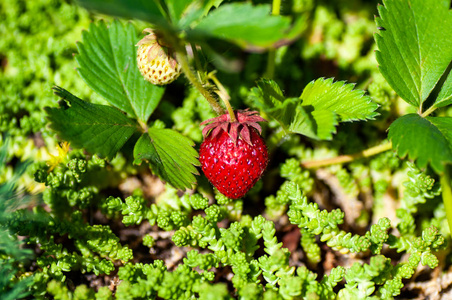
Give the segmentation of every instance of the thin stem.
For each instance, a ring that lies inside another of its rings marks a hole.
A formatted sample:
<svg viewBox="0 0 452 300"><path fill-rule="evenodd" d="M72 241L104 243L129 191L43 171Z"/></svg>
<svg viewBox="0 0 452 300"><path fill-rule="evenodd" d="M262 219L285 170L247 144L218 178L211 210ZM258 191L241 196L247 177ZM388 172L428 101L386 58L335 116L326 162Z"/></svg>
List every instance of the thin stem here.
<svg viewBox="0 0 452 300"><path fill-rule="evenodd" d="M170 22L171 22L171 20L168 14L166 9L163 6L160 0L157 0L156 3L159 10L165 18L167 20Z"/></svg>
<svg viewBox="0 0 452 300"><path fill-rule="evenodd" d="M273 79L275 71L275 64L276 52L274 49L270 49L272 50L269 50L267 60L267 65L265 73L265 78L269 79Z"/></svg>
<svg viewBox="0 0 452 300"><path fill-rule="evenodd" d="M425 117L429 115L438 108L436 107L431 106L431 107L421 114L421 117L425 118Z"/></svg>
<svg viewBox="0 0 452 300"><path fill-rule="evenodd" d="M446 211L446 215L448 222L451 236L452 234L452 195L451 180L449 168L448 166L445 166L445 172L440 176L440 180L442 191L442 195L444 206Z"/></svg>
<svg viewBox="0 0 452 300"><path fill-rule="evenodd" d="M265 77L269 79L271 79L274 77L275 67L276 50L274 49L270 49L268 55L266 72L265 73ZM272 7L272 15L280 15L281 0L273 0Z"/></svg>
<svg viewBox="0 0 452 300"><path fill-rule="evenodd" d="M199 56L199 54L196 48L196 45L192 43L190 45L192 50L193 56L195 63L196 67L198 71L202 71L203 69Z"/></svg>
<svg viewBox="0 0 452 300"><path fill-rule="evenodd" d="M180 65L182 70L190 82L205 98L209 103L214 111L218 114L223 114L223 109L216 100L207 89L204 88L202 84L198 79L191 69L186 55L185 51L181 51L180 49L176 49L176 54L177 60Z"/></svg>
<svg viewBox="0 0 452 300"><path fill-rule="evenodd" d="M146 122L144 122L139 119L138 118L138 123L140 126L140 128L139 128L142 133L144 133L148 132L148 124L147 126Z"/></svg>
<svg viewBox="0 0 452 300"><path fill-rule="evenodd" d="M281 2L283 1L279 0L273 0L272 7L272 15L279 15L280 13Z"/></svg>
<svg viewBox="0 0 452 300"><path fill-rule="evenodd" d="M302 163L302 166L306 168L311 169L337 164L341 164L353 161L357 159L369 157L392 149L392 142L388 142L374 147L372 147L357 153L348 155L343 155L332 158L321 160L313 161L309 161Z"/></svg>
<svg viewBox="0 0 452 300"><path fill-rule="evenodd" d="M214 82L218 89L218 94L224 103L228 111L230 118L231 123L236 121L236 117L235 116L234 111L231 106L229 101L230 97L228 93L224 87L215 75L215 72L212 72L208 74L208 78L212 80Z"/></svg>

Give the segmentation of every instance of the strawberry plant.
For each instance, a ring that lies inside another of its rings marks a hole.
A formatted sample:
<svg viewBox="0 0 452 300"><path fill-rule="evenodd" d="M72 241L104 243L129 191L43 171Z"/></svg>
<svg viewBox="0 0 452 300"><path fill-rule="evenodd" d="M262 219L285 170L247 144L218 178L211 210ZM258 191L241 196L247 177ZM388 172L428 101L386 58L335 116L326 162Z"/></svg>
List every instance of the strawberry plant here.
<svg viewBox="0 0 452 300"><path fill-rule="evenodd" d="M7 91L1 96L0 201L0 275L0 298L111 299L351 299L437 298L449 295L452 219L452 196L450 166L452 159L452 74L452 16L449 0L405 0L330 2L308 0L286 1L217 1L193 0L164 1L80 0L75 3L41 0L34 4L18 1L0 2L0 17L8 21L0 29L5 38L0 44L1 85ZM38 56L29 50L31 44L51 52L41 51L35 73L18 62ZM35 31L32 20L35 16L48 26ZM53 47L51 35L67 39Z"/></svg>

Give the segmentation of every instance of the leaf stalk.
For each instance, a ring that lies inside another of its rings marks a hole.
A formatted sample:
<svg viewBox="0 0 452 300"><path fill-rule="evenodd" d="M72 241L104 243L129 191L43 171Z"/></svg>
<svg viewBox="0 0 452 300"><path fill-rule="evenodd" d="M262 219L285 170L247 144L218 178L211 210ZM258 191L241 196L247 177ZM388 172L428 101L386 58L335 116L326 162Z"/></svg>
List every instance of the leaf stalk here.
<svg viewBox="0 0 452 300"><path fill-rule="evenodd" d="M270 49L268 55L267 61L267 65L265 75L266 78L271 79L274 77L275 67L276 50L274 49ZM276 16L280 14L281 0L273 0L272 5L272 15Z"/></svg>
<svg viewBox="0 0 452 300"><path fill-rule="evenodd" d="M425 118L426 117L432 113L432 112L436 110L436 107L432 106L431 107L426 110L426 111L421 114L421 117Z"/></svg>
<svg viewBox="0 0 452 300"><path fill-rule="evenodd" d="M193 58L195 62L196 67L198 71L198 75L199 73L199 71L204 71L204 69L201 63L201 60L200 60L198 51L195 44L192 43L190 44L193 55ZM203 81L203 78L201 78L201 81Z"/></svg>
<svg viewBox="0 0 452 300"><path fill-rule="evenodd" d="M180 49L176 49L176 56L177 60L180 65L183 72L192 85L200 92L209 103L214 111L218 114L222 114L224 110L223 109L212 95L202 84L191 69L185 51L181 51Z"/></svg>
<svg viewBox="0 0 452 300"><path fill-rule="evenodd" d="M381 144L353 154L347 155L342 155L332 158L320 160L303 162L301 165L305 168L309 169L313 169L321 167L330 166L330 165L347 163L353 161L357 159L369 157L392 149L392 142L386 142L388 143Z"/></svg>
<svg viewBox="0 0 452 300"><path fill-rule="evenodd" d="M230 98L229 94L228 93L224 87L215 75L215 72L212 72L208 74L208 78L212 80L217 87L218 89L217 93L221 99L224 103L228 111L230 117L230 121L235 123L236 119L233 109L229 102Z"/></svg>
<svg viewBox="0 0 452 300"><path fill-rule="evenodd" d="M139 130L143 133L149 132L148 131L148 125L146 123L139 119L137 119L139 126Z"/></svg>

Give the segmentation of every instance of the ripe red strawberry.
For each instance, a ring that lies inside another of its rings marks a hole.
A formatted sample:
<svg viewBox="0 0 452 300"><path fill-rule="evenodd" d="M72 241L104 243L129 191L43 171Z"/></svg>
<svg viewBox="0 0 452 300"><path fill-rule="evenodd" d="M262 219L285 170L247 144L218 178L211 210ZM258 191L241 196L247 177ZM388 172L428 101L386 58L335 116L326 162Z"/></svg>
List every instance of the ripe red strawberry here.
<svg viewBox="0 0 452 300"><path fill-rule="evenodd" d="M254 185L261 177L268 163L268 155L267 148L264 141L260 135L262 129L257 122L266 121L255 111L236 111L235 114L237 121L231 123L229 114L225 114L218 117L204 121L201 125L209 123L203 130L203 135L205 139L201 145L199 153L203 172L209 180L221 193L230 198L235 199L243 197Z"/></svg>

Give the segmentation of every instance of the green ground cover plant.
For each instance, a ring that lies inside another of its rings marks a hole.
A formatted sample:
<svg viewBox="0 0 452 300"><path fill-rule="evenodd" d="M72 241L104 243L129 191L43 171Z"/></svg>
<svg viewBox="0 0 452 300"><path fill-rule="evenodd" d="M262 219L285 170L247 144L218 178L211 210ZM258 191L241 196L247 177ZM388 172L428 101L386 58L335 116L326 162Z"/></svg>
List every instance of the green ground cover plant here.
<svg viewBox="0 0 452 300"><path fill-rule="evenodd" d="M450 296L452 197L450 165L452 161L452 30L451 1L442 0L328 1L317 0L271 1L176 0L166 1L79 0L4 1L0 1L0 132L0 299L438 299Z"/></svg>

